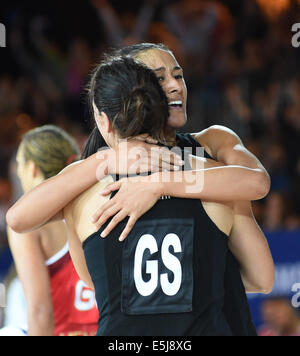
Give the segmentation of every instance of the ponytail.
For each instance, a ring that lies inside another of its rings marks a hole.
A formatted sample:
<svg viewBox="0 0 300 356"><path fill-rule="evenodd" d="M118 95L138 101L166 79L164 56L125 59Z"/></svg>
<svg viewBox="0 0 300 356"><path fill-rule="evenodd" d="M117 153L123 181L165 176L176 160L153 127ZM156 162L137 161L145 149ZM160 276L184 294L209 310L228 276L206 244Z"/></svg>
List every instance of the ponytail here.
<svg viewBox="0 0 300 356"><path fill-rule="evenodd" d="M153 138L161 142L164 140L164 131L167 121L169 115L167 99L162 95L160 91L151 84L147 83L133 89L125 100L121 111L114 118L113 123L117 130L121 138L129 138L137 136L141 134L148 134Z"/></svg>
<svg viewBox="0 0 300 356"><path fill-rule="evenodd" d="M168 121L169 113L168 100L154 72L143 64L133 58L125 57L107 57L93 72L88 88L88 101L91 117L94 116L94 103L100 113L105 112L120 138L125 139L131 138L143 134L148 134L163 144L164 138L164 132ZM97 152L99 149L107 146L101 134L96 126L89 138L82 156L83 159Z"/></svg>
<svg viewBox="0 0 300 356"><path fill-rule="evenodd" d="M97 152L100 148L107 147L107 145L97 126L95 126L87 141L84 149L81 156L81 159L85 159Z"/></svg>

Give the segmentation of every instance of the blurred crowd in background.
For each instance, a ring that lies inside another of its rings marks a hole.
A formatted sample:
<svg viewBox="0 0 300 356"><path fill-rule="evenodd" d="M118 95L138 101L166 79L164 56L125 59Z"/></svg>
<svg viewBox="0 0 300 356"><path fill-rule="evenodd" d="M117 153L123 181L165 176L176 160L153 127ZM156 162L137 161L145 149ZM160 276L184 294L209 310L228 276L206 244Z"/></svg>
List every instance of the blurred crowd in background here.
<svg viewBox="0 0 300 356"><path fill-rule="evenodd" d="M12 2L4 7L1 20L7 26L7 48L1 50L0 89L0 199L1 203L0 222L1 233L5 234L5 210L16 197L10 177L10 162L20 138L28 129L48 123L59 125L72 134L83 145L92 123L86 111L84 90L91 70L103 53L115 48L138 42L162 42L171 48L183 67L189 93L188 100L189 120L183 131L190 132L199 131L213 124L224 125L234 130L242 139L245 145L262 161L272 177L272 191L265 200L254 204L255 214L260 225L266 230L294 229L300 226L300 100L300 86L298 65L300 57L300 51L292 47L291 40L291 24L300 21L300 2L287 0L274 2L262 1L207 1L189 0L167 1L150 0L140 1L131 8L106 0L78 1L70 8L55 1L50 5L30 6L30 2L16 5Z"/></svg>
<svg viewBox="0 0 300 356"><path fill-rule="evenodd" d="M68 2L17 2L12 0L6 4L1 3L0 22L5 24L7 32L7 47L0 49L0 193L0 246L6 246L5 211L20 195L12 174L15 151L21 136L31 128L45 124L55 124L67 130L83 146L93 123L87 112L85 102L85 87L91 70L104 53L112 49L139 42L162 42L172 49L183 69L188 89L188 124L183 128L182 132L196 132L215 124L224 125L234 130L242 139L246 147L258 157L271 175L272 183L271 191L267 198L253 204L255 215L260 225L265 231L292 230L300 228L300 75L299 66L300 50L292 46L292 24L300 22L300 0L294 0L238 0L209 1L201 0L161 0L119 1L99 0Z"/></svg>

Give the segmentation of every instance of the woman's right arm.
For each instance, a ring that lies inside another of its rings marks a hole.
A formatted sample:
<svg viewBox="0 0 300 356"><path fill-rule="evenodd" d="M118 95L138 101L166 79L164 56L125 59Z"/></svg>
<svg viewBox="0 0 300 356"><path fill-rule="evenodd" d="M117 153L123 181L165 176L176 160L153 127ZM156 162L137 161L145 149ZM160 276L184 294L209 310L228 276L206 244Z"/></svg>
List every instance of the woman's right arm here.
<svg viewBox="0 0 300 356"><path fill-rule="evenodd" d="M90 276L86 262L84 254L83 247L78 235L74 226L73 212L72 207L72 203L64 208L64 212L65 220L68 230L68 239L69 249L73 264L78 275L81 280L90 288L94 291L94 285Z"/></svg>
<svg viewBox="0 0 300 356"><path fill-rule="evenodd" d="M8 211L6 217L7 223L11 229L18 233L22 233L36 229L46 223L55 216L62 216L61 212L64 207L77 196L97 182L96 170L100 163L95 154L85 160L73 165L67 167L58 175L48 179L21 197Z"/></svg>
<svg viewBox="0 0 300 356"><path fill-rule="evenodd" d="M63 218L62 210L73 200L79 195L108 175L117 173L124 174L130 173L130 170L137 171L158 171L163 168L172 170L175 165L180 164L181 158L168 150L165 150L155 145L146 143L142 141L132 140L133 141L124 142L119 145L118 150L106 149L96 153L86 159L66 167L61 173L48 179L27 193L16 202L8 211L6 217L7 223L13 231L23 233L37 229L51 220Z"/></svg>
<svg viewBox="0 0 300 356"><path fill-rule="evenodd" d="M49 276L49 272L45 264L44 255L41 249L39 233L36 231L20 235L8 228L7 230L8 234L9 245L12 252L18 275L22 285L26 302L26 306L28 327L28 336L54 336L54 322L53 309Z"/></svg>

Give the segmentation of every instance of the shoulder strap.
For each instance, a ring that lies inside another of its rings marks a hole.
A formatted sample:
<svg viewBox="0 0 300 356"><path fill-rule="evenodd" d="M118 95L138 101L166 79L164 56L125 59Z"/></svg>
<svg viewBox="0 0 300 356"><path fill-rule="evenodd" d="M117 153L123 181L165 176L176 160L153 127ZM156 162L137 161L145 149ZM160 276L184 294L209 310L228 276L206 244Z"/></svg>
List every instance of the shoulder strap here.
<svg viewBox="0 0 300 356"><path fill-rule="evenodd" d="M192 149L192 153L193 155L197 155L197 151L196 148L202 147L198 141L194 139L192 135L188 133L177 133L176 135L177 141L177 145L183 149L187 147L191 147ZM204 149L204 157L208 159L214 159L207 153Z"/></svg>

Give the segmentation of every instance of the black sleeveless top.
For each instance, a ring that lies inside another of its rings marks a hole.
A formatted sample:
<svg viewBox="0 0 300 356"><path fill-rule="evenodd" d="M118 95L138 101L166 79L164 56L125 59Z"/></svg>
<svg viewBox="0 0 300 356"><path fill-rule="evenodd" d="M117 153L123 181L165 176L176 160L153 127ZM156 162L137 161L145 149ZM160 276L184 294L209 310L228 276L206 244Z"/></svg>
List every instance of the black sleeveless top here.
<svg viewBox="0 0 300 356"><path fill-rule="evenodd" d="M95 287L96 298L100 313L98 335L105 336L172 336L217 335L231 336L233 333L227 321L223 310L225 295L224 285L228 254L227 236L219 230L206 213L200 200L171 198L158 201L155 206L140 218L125 241L121 244L118 239L126 224L127 219L120 223L107 238L103 239L99 236L110 220L97 232L88 237L83 244L87 265ZM184 147L186 143L180 140L180 147ZM191 169L187 160L187 169Z"/></svg>

